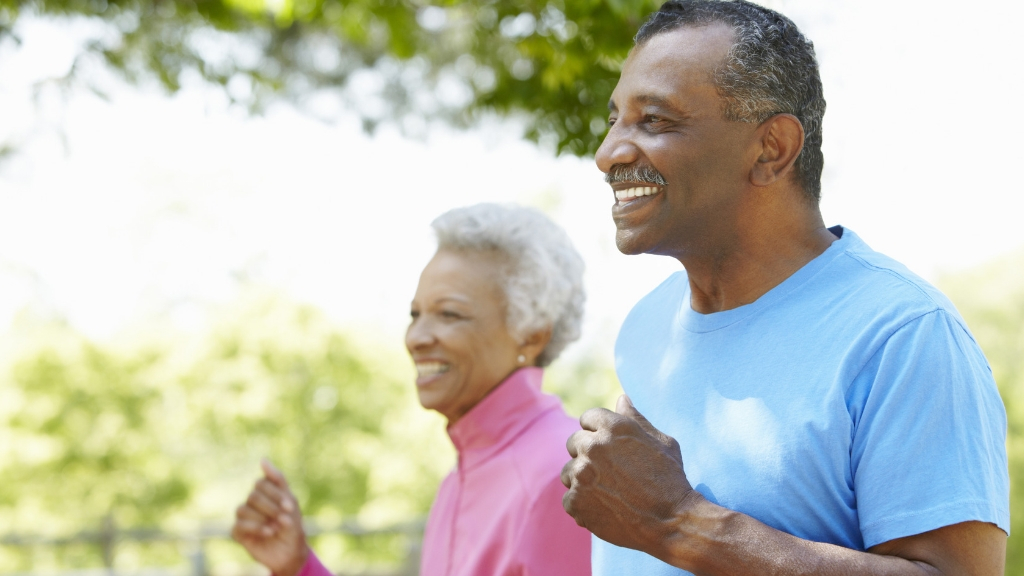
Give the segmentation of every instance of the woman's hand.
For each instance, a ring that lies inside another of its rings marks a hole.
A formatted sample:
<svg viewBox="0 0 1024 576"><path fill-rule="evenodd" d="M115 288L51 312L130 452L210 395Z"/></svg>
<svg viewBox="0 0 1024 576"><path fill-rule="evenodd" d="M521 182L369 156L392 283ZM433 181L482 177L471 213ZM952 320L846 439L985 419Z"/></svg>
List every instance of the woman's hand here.
<svg viewBox="0 0 1024 576"><path fill-rule="evenodd" d="M309 553L297 503L282 473L273 466L266 458L260 461L265 476L256 482L246 501L236 509L236 520L232 530L232 537L244 547L255 560L271 570L274 576L296 576L304 565Z"/></svg>

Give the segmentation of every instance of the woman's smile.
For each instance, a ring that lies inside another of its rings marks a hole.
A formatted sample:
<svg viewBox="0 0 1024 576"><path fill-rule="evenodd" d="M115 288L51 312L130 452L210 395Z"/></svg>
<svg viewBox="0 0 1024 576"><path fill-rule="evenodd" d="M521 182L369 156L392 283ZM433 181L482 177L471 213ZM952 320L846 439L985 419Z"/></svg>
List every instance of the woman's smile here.
<svg viewBox="0 0 1024 576"><path fill-rule="evenodd" d="M448 372L451 368L451 364L447 362L432 360L416 360L415 365L417 372L417 378L416 382L418 386L423 386L432 382L439 376Z"/></svg>

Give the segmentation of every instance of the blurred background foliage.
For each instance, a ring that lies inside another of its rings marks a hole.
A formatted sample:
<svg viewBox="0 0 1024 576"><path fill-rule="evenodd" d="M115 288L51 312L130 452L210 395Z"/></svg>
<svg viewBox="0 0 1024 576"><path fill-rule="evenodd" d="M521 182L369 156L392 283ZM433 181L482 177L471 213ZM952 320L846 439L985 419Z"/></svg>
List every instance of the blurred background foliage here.
<svg viewBox="0 0 1024 576"><path fill-rule="evenodd" d="M559 153L593 154L605 130L608 99L635 32L645 15L661 4L655 0L490 0L429 2L412 0L9 0L0 0L0 41L14 37L14 24L25 15L90 19L104 24L104 33L87 45L63 82L103 90L79 70L88 59L97 59L132 83L155 79L170 93L180 89L185 75L194 74L224 87L230 98L257 112L275 99L284 98L316 110L317 97L340 97L361 116L367 130L388 121L414 134L426 119L443 119L455 125L469 125L486 113L523 118L528 139L553 143Z"/></svg>

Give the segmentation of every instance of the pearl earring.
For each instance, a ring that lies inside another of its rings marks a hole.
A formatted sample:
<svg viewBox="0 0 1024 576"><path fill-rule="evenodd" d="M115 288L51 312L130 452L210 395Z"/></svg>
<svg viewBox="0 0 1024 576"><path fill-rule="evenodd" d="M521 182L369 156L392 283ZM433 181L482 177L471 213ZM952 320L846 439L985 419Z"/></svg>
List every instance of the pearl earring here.
<svg viewBox="0 0 1024 576"><path fill-rule="evenodd" d="M520 354L517 359L518 363L521 364L525 363L526 359L525 355L521 354Z"/></svg>

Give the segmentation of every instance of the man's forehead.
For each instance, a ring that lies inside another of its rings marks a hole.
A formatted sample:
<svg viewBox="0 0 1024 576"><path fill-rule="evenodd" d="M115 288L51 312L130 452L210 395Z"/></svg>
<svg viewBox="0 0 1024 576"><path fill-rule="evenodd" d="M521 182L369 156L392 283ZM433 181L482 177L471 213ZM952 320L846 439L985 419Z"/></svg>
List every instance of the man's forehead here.
<svg viewBox="0 0 1024 576"><path fill-rule="evenodd" d="M709 82L714 71L724 60L735 40L735 34L732 28L724 23L717 22L706 25L696 26L685 26L654 35L642 44L633 48L623 66L622 77L638 74L644 76L644 83L655 84L673 83L678 81L695 82Z"/></svg>

